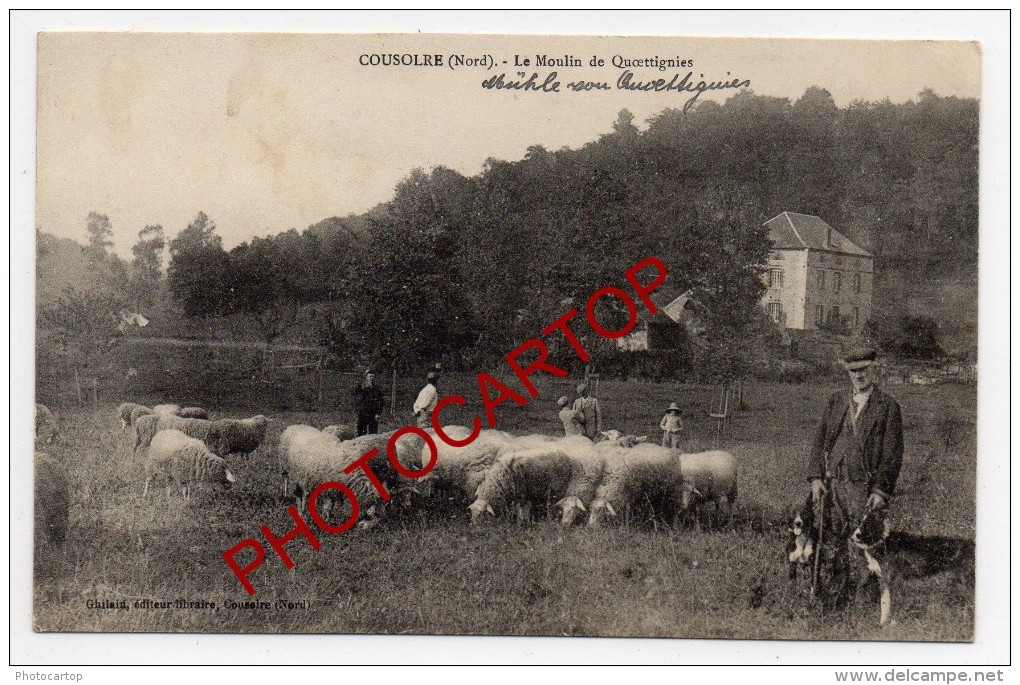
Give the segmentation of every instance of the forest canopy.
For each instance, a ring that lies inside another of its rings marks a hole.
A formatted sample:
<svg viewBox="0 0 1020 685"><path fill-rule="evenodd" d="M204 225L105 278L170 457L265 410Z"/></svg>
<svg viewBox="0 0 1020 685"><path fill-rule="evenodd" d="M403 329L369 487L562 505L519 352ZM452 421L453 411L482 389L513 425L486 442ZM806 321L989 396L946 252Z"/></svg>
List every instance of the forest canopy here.
<svg viewBox="0 0 1020 685"><path fill-rule="evenodd" d="M708 340L726 341L761 328L759 273L770 247L763 222L784 210L817 215L875 255L878 283L890 273L909 299L911 284L976 271L978 218L978 101L921 92L914 102L855 102L840 109L826 90L812 86L797 101L742 92L721 104L705 100L689 111L667 109L638 127L627 110L621 111L610 132L578 149L548 150L536 144L519 161L487 160L481 172L471 178L442 167L412 170L395 188L392 199L361 216L327 218L301 232L293 229L224 250L212 219L200 211L193 222L168 241L159 225L141 228L131 264L109 254L110 221L98 213L89 216L83 259L104 263L116 305L176 308L189 318L244 317L258 337L270 342L297 329L347 359L407 365L442 357L470 366L504 354L603 285L620 283L625 270L651 254L667 263L671 293L693 291L708 314ZM905 313L876 302L876 317L900 317ZM156 266L169 257L166 278Z"/></svg>

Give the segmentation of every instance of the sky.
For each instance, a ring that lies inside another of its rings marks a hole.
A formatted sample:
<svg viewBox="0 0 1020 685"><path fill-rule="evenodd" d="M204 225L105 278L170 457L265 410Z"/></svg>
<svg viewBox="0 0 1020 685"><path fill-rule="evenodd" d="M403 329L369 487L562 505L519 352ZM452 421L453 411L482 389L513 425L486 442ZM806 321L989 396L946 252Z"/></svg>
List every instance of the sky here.
<svg viewBox="0 0 1020 685"><path fill-rule="evenodd" d="M158 223L173 237L202 210L213 219L226 247L293 228L301 230L327 217L361 213L390 198L396 184L415 167L446 166L467 175L478 174L487 158L520 160L530 145L577 147L610 131L619 110L629 108L639 125L667 107L682 107L691 93L622 91L614 88L623 69L612 66L612 59L675 58L693 60L694 68L632 67L635 79L646 81L691 73L693 81L748 81L754 93L798 99L810 85L825 87L841 107L855 100L904 102L926 87L941 95L980 96L980 50L977 43L937 41L850 41L650 37L382 35L48 32L38 40L37 226L47 232L84 241L87 214L94 210L111 217L116 252L126 257L144 226ZM544 78L555 70L562 85L558 93L485 89L481 82L500 74L516 80L518 70ZM444 67L360 66L361 55L390 54L443 55ZM537 55L577 57L582 67L535 67ZM485 57L493 66L448 68L451 54ZM611 91L565 92L565 84L579 80L607 82ZM700 99L726 99L737 89L706 92ZM605 67L590 67L592 57L605 59ZM513 67L528 58L533 65Z"/></svg>

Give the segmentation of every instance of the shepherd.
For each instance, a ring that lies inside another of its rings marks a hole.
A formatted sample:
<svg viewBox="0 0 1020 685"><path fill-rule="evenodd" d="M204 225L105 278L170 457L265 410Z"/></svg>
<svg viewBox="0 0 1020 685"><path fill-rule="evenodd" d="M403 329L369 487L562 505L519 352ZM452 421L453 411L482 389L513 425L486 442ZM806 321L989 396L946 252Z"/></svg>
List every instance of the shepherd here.
<svg viewBox="0 0 1020 685"><path fill-rule="evenodd" d="M869 347L852 349L842 360L851 385L850 392L840 390L830 398L817 428L812 448L807 460L807 479L810 484L812 499L820 509L820 533L825 536L820 542L819 549L813 582L816 586L823 553L831 566L831 586L821 590L822 606L841 607L853 600L858 583L851 575L850 535L867 512L886 509L891 502L902 465L903 451L902 413L897 400L878 388L875 382L876 349Z"/></svg>
<svg viewBox="0 0 1020 685"><path fill-rule="evenodd" d="M385 405L382 390L374 383L374 374L372 370L367 370L363 382L356 386L353 391L356 400L357 416L357 436L378 433L378 422Z"/></svg>

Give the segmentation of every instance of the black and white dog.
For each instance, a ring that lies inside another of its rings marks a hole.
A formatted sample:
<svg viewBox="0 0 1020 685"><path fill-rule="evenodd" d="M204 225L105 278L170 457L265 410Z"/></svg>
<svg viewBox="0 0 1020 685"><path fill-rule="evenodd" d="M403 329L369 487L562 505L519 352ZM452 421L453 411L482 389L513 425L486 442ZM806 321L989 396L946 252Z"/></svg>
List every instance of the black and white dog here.
<svg viewBox="0 0 1020 685"><path fill-rule="evenodd" d="M891 620L891 579L892 571L887 554L887 541L889 537L890 529L884 510L868 510L850 537L852 547L862 555L870 574L877 577L880 590L880 625L884 626L896 622Z"/></svg>
<svg viewBox="0 0 1020 685"><path fill-rule="evenodd" d="M841 543L850 545L866 563L869 573L877 577L881 594L881 625L887 625L891 620L890 570L886 566L886 541L889 536L889 526L883 511L871 510L865 514L848 539ZM809 494L802 508L794 514L788 530L788 538L786 547L789 579L795 581L800 567L807 567L809 575L816 555L820 553L818 542L818 529L816 523L816 506ZM835 532L827 530L827 535Z"/></svg>
<svg viewBox="0 0 1020 685"><path fill-rule="evenodd" d="M817 546L817 528L815 524L815 504L809 494L807 499L801 509L794 514L788 530L788 539L786 547L789 579L793 582L797 577L799 566L806 566L809 570L813 561Z"/></svg>

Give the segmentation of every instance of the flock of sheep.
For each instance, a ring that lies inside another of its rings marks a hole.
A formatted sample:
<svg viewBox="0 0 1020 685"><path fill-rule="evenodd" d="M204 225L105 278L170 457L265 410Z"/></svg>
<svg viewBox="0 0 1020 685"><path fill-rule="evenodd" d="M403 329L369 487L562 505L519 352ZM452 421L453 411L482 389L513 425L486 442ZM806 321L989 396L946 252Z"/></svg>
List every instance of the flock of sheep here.
<svg viewBox="0 0 1020 685"><path fill-rule="evenodd" d="M321 483L343 482L357 498L361 526L373 526L395 502L423 506L454 503L469 508L472 523L491 516L516 516L521 522L558 513L562 524L569 527L584 513L592 527L615 518L630 522L658 519L670 524L704 502L714 502L717 514L723 499L731 506L737 494L737 462L731 454L722 450L685 454L608 430L599 443L582 436L513 435L500 430L482 430L471 442L468 428L450 425L443 430L450 442L468 443L455 447L431 433L436 452L416 433L404 433L392 442L393 460L388 455L393 432L356 437L346 426L330 426L322 430L306 425L290 425L282 431L276 449L284 493L296 498L300 510L307 511L309 494ZM194 485L207 484L228 489L236 480L225 459L230 455L251 453L264 442L270 420L262 415L246 419L209 419L206 410L169 404L150 407L126 402L117 409L123 428L134 427L134 456L142 452L146 479L141 496L146 497L153 482L175 483L188 498ZM43 405L37 405L37 497L64 503L56 508L37 508L37 528L51 532L51 541L62 539L67 517L67 476L63 466L39 450L42 427L53 422ZM318 510L329 513L338 502L347 517L353 504L336 490L328 490L316 503ZM424 469L434 459L433 467L422 478L408 476ZM360 460L369 469L351 467ZM362 456L377 450L367 462Z"/></svg>

